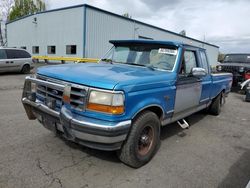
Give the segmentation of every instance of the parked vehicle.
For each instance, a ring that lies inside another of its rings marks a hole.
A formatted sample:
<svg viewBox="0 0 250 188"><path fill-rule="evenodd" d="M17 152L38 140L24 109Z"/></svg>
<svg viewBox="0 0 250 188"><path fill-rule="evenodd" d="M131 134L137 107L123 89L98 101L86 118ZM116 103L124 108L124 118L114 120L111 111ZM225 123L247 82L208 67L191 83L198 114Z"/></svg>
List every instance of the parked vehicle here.
<svg viewBox="0 0 250 188"><path fill-rule="evenodd" d="M22 101L29 119L38 119L46 128L63 134L67 139L89 147L104 150L118 150L117 154L121 161L130 166L137 168L148 162L154 155L159 147L161 127L176 121L184 128L189 125L183 118L206 108L213 114L217 115L221 112L221 107L225 102L225 98L230 91L232 80L232 74L228 73L212 74L208 63L205 49L199 48L181 43L164 41L134 40L119 40L117 41L110 41L114 46L98 64L91 63L50 66L39 68L36 75L26 78L23 92Z"/></svg>
<svg viewBox="0 0 250 188"><path fill-rule="evenodd" d="M246 80L240 84L241 88L242 91L243 89L243 91L246 95L245 100L246 102L250 102L250 79Z"/></svg>
<svg viewBox="0 0 250 188"><path fill-rule="evenodd" d="M26 51L24 49L10 48L0 48L0 72L21 72L25 74L30 72L31 68L33 68L33 64L31 55Z"/></svg>
<svg viewBox="0 0 250 188"><path fill-rule="evenodd" d="M229 72L233 74L233 86L239 86L239 84L250 78L250 54L226 54L224 59L222 63L216 67L219 72Z"/></svg>

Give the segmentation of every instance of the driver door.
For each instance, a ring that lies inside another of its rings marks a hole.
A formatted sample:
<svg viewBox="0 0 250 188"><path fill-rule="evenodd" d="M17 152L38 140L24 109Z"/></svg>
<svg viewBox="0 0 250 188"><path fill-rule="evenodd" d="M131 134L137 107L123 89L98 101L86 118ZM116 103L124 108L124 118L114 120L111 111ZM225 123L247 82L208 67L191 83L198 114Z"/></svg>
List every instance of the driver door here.
<svg viewBox="0 0 250 188"><path fill-rule="evenodd" d="M186 114L194 110L199 104L201 95L202 87L201 80L198 78L190 75L192 68L196 67L198 66L197 55L197 51L187 50L185 50L184 53L183 61L179 72L178 77L176 84L176 95L174 111L174 115L183 113Z"/></svg>

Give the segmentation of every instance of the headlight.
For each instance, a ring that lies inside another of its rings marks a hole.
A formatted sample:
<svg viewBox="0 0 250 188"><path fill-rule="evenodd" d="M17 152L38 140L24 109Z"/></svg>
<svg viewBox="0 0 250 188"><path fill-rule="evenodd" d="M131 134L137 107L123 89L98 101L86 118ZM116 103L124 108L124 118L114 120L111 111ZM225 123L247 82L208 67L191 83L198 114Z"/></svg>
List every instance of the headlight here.
<svg viewBox="0 0 250 188"><path fill-rule="evenodd" d="M217 71L222 71L222 66L218 65L217 67Z"/></svg>
<svg viewBox="0 0 250 188"><path fill-rule="evenodd" d="M112 114L122 114L124 111L124 97L123 93L112 93L103 91L91 90L89 96L89 100L87 105L87 109L89 110L102 112Z"/></svg>
<svg viewBox="0 0 250 188"><path fill-rule="evenodd" d="M244 67L239 67L239 72L244 72Z"/></svg>

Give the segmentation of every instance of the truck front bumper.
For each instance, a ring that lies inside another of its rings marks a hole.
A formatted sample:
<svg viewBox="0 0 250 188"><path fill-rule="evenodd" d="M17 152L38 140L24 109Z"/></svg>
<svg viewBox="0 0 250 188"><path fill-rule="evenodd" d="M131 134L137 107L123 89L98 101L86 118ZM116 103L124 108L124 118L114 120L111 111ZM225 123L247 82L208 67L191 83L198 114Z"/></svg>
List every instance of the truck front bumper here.
<svg viewBox="0 0 250 188"><path fill-rule="evenodd" d="M50 130L57 132L61 132L66 139L70 140L85 146L97 149L106 150L119 150L123 142L126 138L130 128L131 124L131 120L124 121L118 122L113 122L90 118L74 114L72 114L70 110L63 106L60 112L58 112L49 108L37 100L35 102L31 100L26 97L22 97L22 102L29 118L30 119L37 119L45 127Z"/></svg>

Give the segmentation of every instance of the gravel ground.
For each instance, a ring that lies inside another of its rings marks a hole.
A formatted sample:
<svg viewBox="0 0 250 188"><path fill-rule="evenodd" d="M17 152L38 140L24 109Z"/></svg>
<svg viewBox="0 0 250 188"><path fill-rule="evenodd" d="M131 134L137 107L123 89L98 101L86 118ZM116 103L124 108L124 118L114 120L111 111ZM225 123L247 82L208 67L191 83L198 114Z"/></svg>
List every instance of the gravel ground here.
<svg viewBox="0 0 250 188"><path fill-rule="evenodd" d="M250 104L243 101L244 96L236 93L231 93L223 110L220 116L212 116L201 112L193 115L188 118L191 126L188 130L182 130L176 123L163 128L161 136L161 146L158 152L151 162L139 169L133 169L121 163L117 158L114 152L107 152L91 149L66 141L62 138L56 136L51 132L47 130L36 121L28 121L20 100L22 91L23 82L26 75L16 74L5 74L0 76L0 187L72 187L125 187L227 187L245 187L250 179Z"/></svg>

